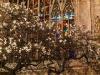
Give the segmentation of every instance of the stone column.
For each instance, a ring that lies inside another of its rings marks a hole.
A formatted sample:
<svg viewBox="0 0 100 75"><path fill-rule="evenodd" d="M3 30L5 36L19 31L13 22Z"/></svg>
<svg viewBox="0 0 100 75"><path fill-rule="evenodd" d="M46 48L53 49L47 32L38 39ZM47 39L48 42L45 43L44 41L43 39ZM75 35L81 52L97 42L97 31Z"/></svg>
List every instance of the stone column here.
<svg viewBox="0 0 100 75"><path fill-rule="evenodd" d="M92 26L93 32L94 37L96 37L100 35L100 21L99 23L100 15L100 0L92 0L94 1L91 0L92 5L94 9L93 10L93 14L94 12L93 16L95 17L92 18L94 23Z"/></svg>
<svg viewBox="0 0 100 75"><path fill-rule="evenodd" d="M86 26L86 29L84 30L89 31L87 30L91 31L91 13L90 4L90 0L73 0L73 3L75 11L75 24L81 28L83 27L81 26Z"/></svg>
<svg viewBox="0 0 100 75"><path fill-rule="evenodd" d="M17 0L17 4L19 4L19 0Z"/></svg>
<svg viewBox="0 0 100 75"><path fill-rule="evenodd" d="M80 25L79 18L79 0L73 0L73 6L75 10L75 23L78 27Z"/></svg>
<svg viewBox="0 0 100 75"><path fill-rule="evenodd" d="M95 23L94 18L95 18L94 13L95 15L94 10L95 12L94 7L94 0L90 0L90 9L91 21L91 32L93 36L94 34L94 21Z"/></svg>
<svg viewBox="0 0 100 75"><path fill-rule="evenodd" d="M91 13L90 8L90 0L79 0L79 16L78 14L79 18L80 26L86 26L86 30L84 31L89 31L87 30L91 31L91 16L90 11Z"/></svg>
<svg viewBox="0 0 100 75"><path fill-rule="evenodd" d="M40 0L38 0L38 19L40 15Z"/></svg>
<svg viewBox="0 0 100 75"><path fill-rule="evenodd" d="M93 12L95 12L95 16L99 16L100 18L100 0L94 0L94 7L95 11Z"/></svg>
<svg viewBox="0 0 100 75"><path fill-rule="evenodd" d="M27 0L27 9L29 9L29 2L31 1Z"/></svg>

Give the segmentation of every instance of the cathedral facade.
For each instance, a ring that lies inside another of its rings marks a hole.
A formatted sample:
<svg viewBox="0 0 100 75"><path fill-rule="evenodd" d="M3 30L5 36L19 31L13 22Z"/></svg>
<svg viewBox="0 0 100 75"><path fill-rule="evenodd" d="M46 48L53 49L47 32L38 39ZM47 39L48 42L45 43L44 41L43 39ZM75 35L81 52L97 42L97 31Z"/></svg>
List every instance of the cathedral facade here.
<svg viewBox="0 0 100 75"><path fill-rule="evenodd" d="M55 7L58 7L58 11L57 9L58 13L60 10L60 15L63 16L64 11L68 10L66 9L68 8L64 9L66 7L66 3L71 2L71 4L69 4L70 7L71 5L74 10L75 17L74 18L75 24L81 27L82 26L86 26L86 32L87 30L92 31L90 32L94 34L92 35L98 34L100 30L100 0L58 0L58 4L59 5ZM55 3L56 1L57 3L57 0L0 0L1 4L3 2L9 2L14 3L12 2L19 3L21 2L19 1L25 1L26 7L31 7L38 16L42 11L40 11L42 6L41 7L43 1L45 5L45 7L43 8L45 12L45 14L49 15L49 19L51 18L51 14L52 14Z"/></svg>

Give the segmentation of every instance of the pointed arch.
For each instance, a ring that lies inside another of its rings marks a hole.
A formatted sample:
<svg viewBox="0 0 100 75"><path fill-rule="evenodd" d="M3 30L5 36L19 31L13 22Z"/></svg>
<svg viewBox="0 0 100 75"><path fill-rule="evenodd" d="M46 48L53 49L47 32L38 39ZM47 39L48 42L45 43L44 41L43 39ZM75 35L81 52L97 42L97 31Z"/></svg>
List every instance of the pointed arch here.
<svg viewBox="0 0 100 75"><path fill-rule="evenodd" d="M70 19L70 17L73 17L75 12L74 13L74 8L71 0L66 0L66 2L63 10L64 18L68 19ZM66 17L67 14L67 18Z"/></svg>
<svg viewBox="0 0 100 75"><path fill-rule="evenodd" d="M57 0L55 0L53 6L51 14L51 16L56 18L60 16L61 14L60 8L59 4Z"/></svg>

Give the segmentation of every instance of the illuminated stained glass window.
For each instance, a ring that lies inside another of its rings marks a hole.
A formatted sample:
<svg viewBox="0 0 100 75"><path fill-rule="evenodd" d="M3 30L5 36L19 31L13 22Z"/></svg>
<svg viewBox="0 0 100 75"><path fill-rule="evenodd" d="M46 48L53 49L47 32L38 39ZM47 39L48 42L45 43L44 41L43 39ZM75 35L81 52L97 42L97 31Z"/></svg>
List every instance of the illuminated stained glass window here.
<svg viewBox="0 0 100 75"><path fill-rule="evenodd" d="M53 21L54 20L60 20L62 18L60 8L60 4L66 2L64 6L63 14L63 18L64 20L73 19L73 18L75 15L74 14L74 10L71 0L55 0L53 7L52 13L51 13ZM52 2L53 0L50 1Z"/></svg>
<svg viewBox="0 0 100 75"><path fill-rule="evenodd" d="M64 18L67 19L73 19L74 13L74 8L73 8L71 0L67 0L65 4L64 13Z"/></svg>
<svg viewBox="0 0 100 75"><path fill-rule="evenodd" d="M61 12L60 9L59 4L57 0L55 0L53 7L52 14L51 12L52 18L52 19L57 21L58 20L59 20Z"/></svg>
<svg viewBox="0 0 100 75"><path fill-rule="evenodd" d="M42 20L46 14L49 14L50 16L49 11L53 11L51 12L51 18L54 21L55 20L55 21L58 21L58 20L71 20L74 19L74 17L75 15L74 15L74 9L72 4L72 0L40 0L40 12L41 14L40 14L40 17L42 17ZM37 14L37 8L38 8L38 0L34 0L34 8L35 10L34 11L36 11ZM52 10L49 10L49 8L48 8L48 13L46 13L47 11L46 9L44 9L45 5L49 6L47 4L50 3L49 5L53 6ZM21 3L23 1L24 1L26 6L27 6L27 0L19 0L19 3ZM64 5L64 9L63 9L63 17L61 13L61 7L62 7L62 5ZM29 6L30 8L32 8L32 2L31 2L32 0L30 0L30 5ZM14 3L16 3L16 0L9 0L11 2L14 1ZM65 4L65 5L64 4Z"/></svg>

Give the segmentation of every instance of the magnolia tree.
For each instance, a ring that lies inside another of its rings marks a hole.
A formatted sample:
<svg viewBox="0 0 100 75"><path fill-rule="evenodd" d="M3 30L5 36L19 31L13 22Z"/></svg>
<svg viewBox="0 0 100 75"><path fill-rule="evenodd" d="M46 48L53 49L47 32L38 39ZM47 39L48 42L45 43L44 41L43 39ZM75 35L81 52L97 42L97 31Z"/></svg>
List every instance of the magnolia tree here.
<svg viewBox="0 0 100 75"><path fill-rule="evenodd" d="M88 40L87 35L83 34L80 30L73 30L73 36L68 36L64 37L61 30L57 30L53 25L51 28L44 22L40 22L38 18L35 17L31 10L27 9L26 9L22 6L14 5L10 5L6 7L0 6L0 15L1 13L0 20L0 41L1 39L0 46L0 67L8 71L9 73L9 75L16 75L16 73L24 69L22 68L24 67L30 69L35 69L34 66L36 67L41 63L43 63L47 65L43 68L47 68L49 74L52 72L56 73L57 75L61 73L66 69L64 68L68 68L68 64L66 67L66 62L70 60L71 59L80 59L83 57L85 57L88 63L89 53L89 47L88 49L89 44ZM56 62L59 67L60 68L53 67L50 65L56 63L53 61L57 61ZM45 63L46 60L50 61L48 62L50 63ZM30 66L33 68L28 68ZM82 52L80 53L77 52Z"/></svg>

